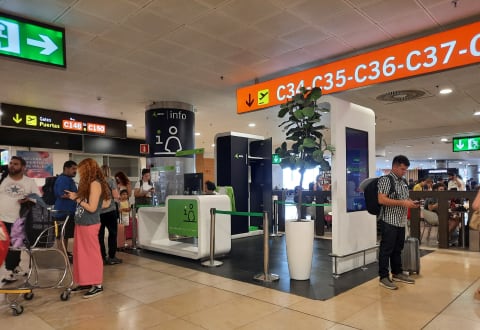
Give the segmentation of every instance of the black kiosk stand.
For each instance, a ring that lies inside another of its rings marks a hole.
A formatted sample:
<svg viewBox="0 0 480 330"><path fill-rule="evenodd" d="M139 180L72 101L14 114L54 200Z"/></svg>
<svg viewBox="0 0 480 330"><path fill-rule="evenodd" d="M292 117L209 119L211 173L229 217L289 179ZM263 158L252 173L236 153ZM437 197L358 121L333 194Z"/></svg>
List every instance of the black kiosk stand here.
<svg viewBox="0 0 480 330"><path fill-rule="evenodd" d="M236 211L243 212L268 212L268 219L272 219L272 138L264 139L264 137L234 132L218 133L215 138L216 152L216 176L217 186L232 186L234 192ZM249 232L250 226L263 227L263 220L259 217L247 217L231 215L231 235L245 234Z"/></svg>

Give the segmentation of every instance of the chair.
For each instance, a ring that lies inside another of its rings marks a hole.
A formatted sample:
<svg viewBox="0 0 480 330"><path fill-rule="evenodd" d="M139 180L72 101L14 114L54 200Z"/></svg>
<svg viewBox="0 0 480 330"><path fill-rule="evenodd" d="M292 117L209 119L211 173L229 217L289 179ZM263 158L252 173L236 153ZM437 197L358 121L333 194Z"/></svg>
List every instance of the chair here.
<svg viewBox="0 0 480 330"><path fill-rule="evenodd" d="M426 228L428 228L427 239L426 239L428 243L428 241L433 227L438 227L439 223L438 214L434 212L429 210L423 209L422 211L424 223L424 226L421 234L420 241L422 241L424 232ZM438 239L438 228L437 230L437 241Z"/></svg>

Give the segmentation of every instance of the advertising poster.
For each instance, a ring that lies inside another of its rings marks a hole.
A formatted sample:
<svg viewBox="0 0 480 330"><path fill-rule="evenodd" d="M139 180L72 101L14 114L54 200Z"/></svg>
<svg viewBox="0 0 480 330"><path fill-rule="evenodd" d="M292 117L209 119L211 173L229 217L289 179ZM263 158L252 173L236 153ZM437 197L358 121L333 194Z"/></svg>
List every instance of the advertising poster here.
<svg viewBox="0 0 480 330"><path fill-rule="evenodd" d="M17 151L17 156L22 157L26 162L26 176L33 178L44 178L48 177L53 176L53 159L52 155L48 152L44 151Z"/></svg>

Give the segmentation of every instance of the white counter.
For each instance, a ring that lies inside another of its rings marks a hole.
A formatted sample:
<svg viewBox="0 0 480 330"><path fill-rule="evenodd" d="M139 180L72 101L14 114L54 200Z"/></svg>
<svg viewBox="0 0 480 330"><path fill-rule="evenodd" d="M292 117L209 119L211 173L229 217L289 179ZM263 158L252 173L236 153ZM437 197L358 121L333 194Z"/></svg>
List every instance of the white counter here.
<svg viewBox="0 0 480 330"><path fill-rule="evenodd" d="M176 195L167 197L165 207L141 207L138 211L138 246L144 249L166 253L193 259L201 259L209 257L210 251L210 209L214 208L224 211L231 211L231 205L229 197L225 195ZM229 253L231 249L231 222L230 215L216 214L215 237L215 255L224 255ZM191 232L192 238L188 243L176 240L171 240L169 237L182 231L181 225L183 221L187 227L186 231ZM179 208L184 203L185 210ZM169 223L169 218L176 223ZM172 232L169 234L169 227Z"/></svg>

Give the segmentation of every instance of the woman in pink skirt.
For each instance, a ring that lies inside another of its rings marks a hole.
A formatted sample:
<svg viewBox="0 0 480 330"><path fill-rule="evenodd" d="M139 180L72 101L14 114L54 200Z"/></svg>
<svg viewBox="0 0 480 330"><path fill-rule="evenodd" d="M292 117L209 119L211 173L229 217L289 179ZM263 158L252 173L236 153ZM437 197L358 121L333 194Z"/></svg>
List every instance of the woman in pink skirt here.
<svg viewBox="0 0 480 330"><path fill-rule="evenodd" d="M66 191L70 199L77 201L77 206L75 214L75 225L73 253L73 273L74 281L77 285L71 292L79 292L88 290L83 297L90 298L103 293L102 281L103 283L103 260L100 251L98 236L100 225L100 211L103 205L108 206L111 198L108 185L100 168L96 161L90 158L86 158L78 164L78 171L80 179L77 193Z"/></svg>

